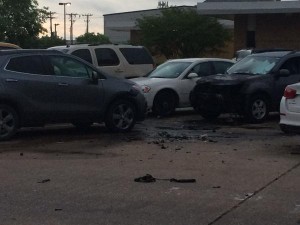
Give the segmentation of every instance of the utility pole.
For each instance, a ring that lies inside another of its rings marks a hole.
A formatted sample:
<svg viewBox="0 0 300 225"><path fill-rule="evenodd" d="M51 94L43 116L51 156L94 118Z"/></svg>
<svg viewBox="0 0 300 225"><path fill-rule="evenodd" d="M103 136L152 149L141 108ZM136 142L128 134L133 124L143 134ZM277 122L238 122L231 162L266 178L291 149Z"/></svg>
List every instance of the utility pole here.
<svg viewBox="0 0 300 225"><path fill-rule="evenodd" d="M46 17L50 19L50 37L53 38L52 21L52 19L56 18L52 16L54 15L52 14L56 14L56 12L51 12L50 10L49 15L50 16Z"/></svg>
<svg viewBox="0 0 300 225"><path fill-rule="evenodd" d="M70 2L62 3L60 1L59 5L63 5L64 9L64 39L66 43L66 5L69 6L72 4Z"/></svg>
<svg viewBox="0 0 300 225"><path fill-rule="evenodd" d="M66 14L70 16L70 20L71 24L70 29L70 39L72 45L73 43L73 25L75 22L76 15L77 16L79 15L76 13L69 13L71 14Z"/></svg>
<svg viewBox="0 0 300 225"><path fill-rule="evenodd" d="M59 24L54 23L56 24L54 24L55 28L55 38L57 38L57 29L56 28Z"/></svg>
<svg viewBox="0 0 300 225"><path fill-rule="evenodd" d="M90 23L89 17L94 15L90 14L85 14L81 16L87 17L86 18L86 21L85 19L86 25L86 33L89 33L89 21Z"/></svg>

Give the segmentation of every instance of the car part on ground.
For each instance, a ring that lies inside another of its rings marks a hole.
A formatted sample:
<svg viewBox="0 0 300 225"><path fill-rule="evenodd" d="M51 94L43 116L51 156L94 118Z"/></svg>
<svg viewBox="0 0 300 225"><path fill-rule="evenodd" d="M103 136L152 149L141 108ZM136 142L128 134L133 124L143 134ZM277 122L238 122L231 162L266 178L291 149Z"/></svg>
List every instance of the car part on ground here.
<svg viewBox="0 0 300 225"><path fill-rule="evenodd" d="M147 108L145 99L138 86L130 80L116 78L112 76L102 74L98 69L87 63L79 58L56 51L48 50L6 50L0 52L0 141L7 140L13 136L19 127L26 127L41 126L52 123L71 123L80 129L87 129L94 123L100 123L105 122L109 130L116 132L123 132L130 131L134 126L137 121L142 121L145 117Z"/></svg>
<svg viewBox="0 0 300 225"><path fill-rule="evenodd" d="M284 95L281 100L280 107L280 126L281 130L285 133L300 133L300 83L295 83L297 84L288 85L285 90Z"/></svg>
<svg viewBox="0 0 300 225"><path fill-rule="evenodd" d="M172 114L176 108L191 107L189 98L190 92L196 84L196 81L208 75L225 73L224 72L235 63L231 60L215 58L188 58L186 59L177 59L168 61L159 66L145 77L131 79L140 86L146 98L148 107L154 113L160 116L167 116Z"/></svg>
<svg viewBox="0 0 300 225"><path fill-rule="evenodd" d="M263 122L267 117L270 112L279 111L279 104L286 85L296 83L300 78L300 52L282 51L277 52L270 52L250 55L238 62L229 69L225 75L221 76L217 75L209 76L198 81L191 93L190 98L192 106L205 118L209 117L208 114L212 113L214 117L221 113L236 113L242 115L247 118L250 122L257 123Z"/></svg>
<svg viewBox="0 0 300 225"><path fill-rule="evenodd" d="M92 64L106 73L113 76L126 78L130 78L143 76L153 70L155 65L152 56L146 48L142 46L125 45L109 44L104 44L100 45L96 44L80 44L78 45L58 46L49 48L49 49L56 50L69 54L76 56Z"/></svg>

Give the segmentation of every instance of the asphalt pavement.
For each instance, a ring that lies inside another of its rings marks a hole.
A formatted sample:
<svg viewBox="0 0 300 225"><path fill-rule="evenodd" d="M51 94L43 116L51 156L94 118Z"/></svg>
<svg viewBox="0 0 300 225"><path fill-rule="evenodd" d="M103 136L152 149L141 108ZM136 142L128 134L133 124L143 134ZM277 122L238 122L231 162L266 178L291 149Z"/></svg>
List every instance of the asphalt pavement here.
<svg viewBox="0 0 300 225"><path fill-rule="evenodd" d="M79 131L69 125L22 129L13 140L0 143L0 225L87 225L206 225L289 225L300 224L300 135L286 135L279 131L277 114L263 124L248 124L238 118L226 115L213 123L206 122L199 116L191 111L182 111L169 118L158 118L151 116L143 122L138 124L130 134L114 134L107 132L104 126L94 126L90 131ZM144 177L147 173L156 179L153 183L134 182L134 178ZM181 179L196 179L193 183L173 182Z"/></svg>

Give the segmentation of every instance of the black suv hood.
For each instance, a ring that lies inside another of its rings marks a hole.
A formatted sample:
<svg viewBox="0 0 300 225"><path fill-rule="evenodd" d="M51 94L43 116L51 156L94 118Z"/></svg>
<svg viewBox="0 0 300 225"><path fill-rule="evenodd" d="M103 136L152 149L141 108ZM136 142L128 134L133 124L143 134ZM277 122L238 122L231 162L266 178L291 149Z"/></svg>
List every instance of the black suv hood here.
<svg viewBox="0 0 300 225"><path fill-rule="evenodd" d="M234 85L238 85L245 82L246 81L257 78L257 76L240 74L225 74L223 75L212 75L205 77L202 78L197 81L197 84L209 83L215 85L230 85L228 86Z"/></svg>

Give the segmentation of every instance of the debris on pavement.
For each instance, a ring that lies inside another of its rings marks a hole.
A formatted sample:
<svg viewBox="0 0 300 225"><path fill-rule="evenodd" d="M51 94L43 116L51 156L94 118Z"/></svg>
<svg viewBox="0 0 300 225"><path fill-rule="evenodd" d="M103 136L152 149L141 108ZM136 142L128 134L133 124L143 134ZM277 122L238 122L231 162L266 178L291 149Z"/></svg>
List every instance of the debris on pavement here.
<svg viewBox="0 0 300 225"><path fill-rule="evenodd" d="M182 179L168 178L164 179L166 178L161 179L163 178L156 178L149 174L144 175L146 176L139 177L134 179L135 182L139 182L146 183L156 182L156 180L160 180L173 182L182 183L195 183L196 181L196 179Z"/></svg>
<svg viewBox="0 0 300 225"><path fill-rule="evenodd" d="M49 179L45 179L43 180L36 182L38 183L46 183L52 181Z"/></svg>

